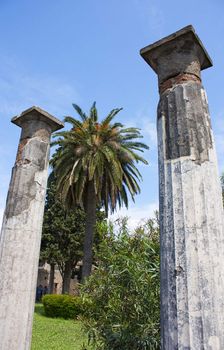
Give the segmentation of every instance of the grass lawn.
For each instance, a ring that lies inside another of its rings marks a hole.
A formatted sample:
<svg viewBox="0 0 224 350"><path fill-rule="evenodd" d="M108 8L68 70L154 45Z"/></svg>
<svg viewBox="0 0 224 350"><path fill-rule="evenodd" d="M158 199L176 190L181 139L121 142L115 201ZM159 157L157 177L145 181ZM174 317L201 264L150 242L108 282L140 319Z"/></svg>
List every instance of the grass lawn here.
<svg viewBox="0 0 224 350"><path fill-rule="evenodd" d="M37 304L35 308L32 341L32 345L31 350L83 350L82 346L85 339L84 335L82 334L80 322L71 320L67 320L55 318L55 319L44 316L43 305Z"/></svg>

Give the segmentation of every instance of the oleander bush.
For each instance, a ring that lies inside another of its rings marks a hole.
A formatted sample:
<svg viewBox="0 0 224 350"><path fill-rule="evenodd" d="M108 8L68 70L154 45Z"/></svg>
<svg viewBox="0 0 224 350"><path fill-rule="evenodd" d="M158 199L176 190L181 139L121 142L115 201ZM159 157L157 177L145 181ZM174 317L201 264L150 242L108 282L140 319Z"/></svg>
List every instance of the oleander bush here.
<svg viewBox="0 0 224 350"><path fill-rule="evenodd" d="M44 308L45 314L47 317L51 317L53 318L58 317L66 319L74 319L78 317L82 312L82 301L80 297L79 296L61 295L48 294L43 297L42 300Z"/></svg>
<svg viewBox="0 0 224 350"><path fill-rule="evenodd" d="M105 234L105 238L100 245L98 255L98 264L93 273L83 286L81 292L82 299L85 304L88 302L88 308L85 308L83 312L82 321L88 334L89 344L93 349L112 350L154 350L159 349L159 332L160 334L159 322L159 230L155 220L150 219L145 225L137 228L133 234L129 234L126 223L124 219L118 230L110 227L110 233Z"/></svg>

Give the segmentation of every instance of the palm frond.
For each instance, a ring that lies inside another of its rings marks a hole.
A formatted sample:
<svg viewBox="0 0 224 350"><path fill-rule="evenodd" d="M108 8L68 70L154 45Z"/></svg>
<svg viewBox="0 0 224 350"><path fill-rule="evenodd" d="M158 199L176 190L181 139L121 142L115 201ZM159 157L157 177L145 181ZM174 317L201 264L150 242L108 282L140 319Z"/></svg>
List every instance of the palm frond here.
<svg viewBox="0 0 224 350"><path fill-rule="evenodd" d="M83 120L81 121L86 121L88 117L86 115L78 105L73 103L72 105L73 107L81 118Z"/></svg>
<svg viewBox="0 0 224 350"><path fill-rule="evenodd" d="M52 145L58 146L50 163L57 177L57 190L67 207L71 207L75 205L84 205L86 201L87 187L90 180L94 185L94 189L97 203L105 208L107 213L109 209L113 212L117 206L124 206L128 207L128 192L134 201L134 196L140 192L140 188L139 183L142 179L141 174L137 167L138 163L149 164L146 160L138 154L148 149L148 146L139 140L142 136L139 128L129 127L125 128L123 124L118 122L114 123L112 121L115 116L121 111L121 108L114 109L105 117L101 123L98 120L98 115L95 101L90 110L90 114L88 117L77 104L72 104L81 119L81 120L68 116L65 117L65 122L71 124L72 128L68 131L64 131L55 133Z"/></svg>
<svg viewBox="0 0 224 350"><path fill-rule="evenodd" d="M97 122L98 118L98 115L96 107L96 103L95 100L90 110L90 118L92 118L94 122Z"/></svg>
<svg viewBox="0 0 224 350"><path fill-rule="evenodd" d="M81 128L83 128L83 123L80 121L70 116L66 116L65 118L64 116L64 122L69 123L74 127L79 128L83 129Z"/></svg>
<svg viewBox="0 0 224 350"><path fill-rule="evenodd" d="M124 108L115 108L117 109L113 109L108 115L101 123L102 127L104 127L109 124L116 115L117 114Z"/></svg>

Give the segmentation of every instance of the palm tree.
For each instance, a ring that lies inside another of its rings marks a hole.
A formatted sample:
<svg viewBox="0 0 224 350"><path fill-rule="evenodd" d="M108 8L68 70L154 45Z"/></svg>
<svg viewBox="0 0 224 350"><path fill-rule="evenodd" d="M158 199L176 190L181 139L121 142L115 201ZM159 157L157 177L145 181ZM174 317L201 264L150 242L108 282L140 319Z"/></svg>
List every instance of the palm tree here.
<svg viewBox="0 0 224 350"><path fill-rule="evenodd" d="M84 245L83 272L83 279L91 274L92 262L92 249L94 229L96 221L96 206L103 206L106 212L110 211L113 212L118 204L120 208L123 204L128 208L128 191L133 199L135 195L141 191L138 183L141 179L141 175L135 164L141 162L147 165L147 161L138 153L149 148L145 144L136 140L142 137L138 128L125 128L121 123L113 122L114 117L119 113L121 109L114 109L99 123L95 101L90 110L88 117L77 104L72 104L81 119L79 120L69 116L65 118L65 122L72 124L71 130L59 132L54 135L58 138L51 144L59 146L54 155L51 162L57 177L57 188L63 202L70 209L75 206L80 205L84 207L86 214L86 223Z"/></svg>

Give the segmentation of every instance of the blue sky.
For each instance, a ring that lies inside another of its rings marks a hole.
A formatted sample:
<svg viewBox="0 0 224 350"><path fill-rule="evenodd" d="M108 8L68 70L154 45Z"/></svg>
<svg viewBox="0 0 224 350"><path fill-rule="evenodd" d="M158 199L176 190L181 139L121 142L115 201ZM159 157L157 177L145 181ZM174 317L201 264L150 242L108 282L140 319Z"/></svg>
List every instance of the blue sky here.
<svg viewBox="0 0 224 350"><path fill-rule="evenodd" d="M10 123L11 117L33 105L37 105L61 119L68 114L74 114L71 103L76 102L87 112L93 101L96 101L99 112L102 117L115 107L125 108L117 117L126 125L140 127L144 136L144 140L151 148L145 155L149 162L150 166L140 166L143 175L142 192L136 199L135 205L131 204L128 214L131 218L131 225L135 224L142 218L149 217L158 206L158 184L156 134L156 111L158 100L157 78L155 74L139 55L139 49L189 24L193 24L198 34L213 60L214 66L202 73L203 82L207 92L215 137L220 171L224 169L224 90L222 80L224 69L224 0L172 1L158 0L81 0L38 0L0 0L0 24L1 40L0 63L0 126L0 222L3 210L12 168L15 158L20 132L19 128ZM122 215L127 213L122 209Z"/></svg>

